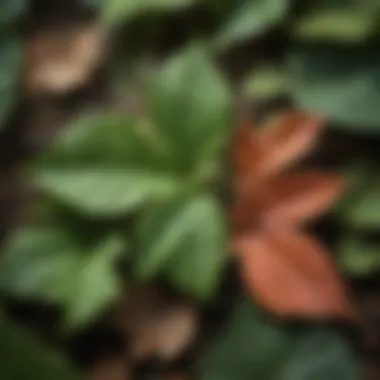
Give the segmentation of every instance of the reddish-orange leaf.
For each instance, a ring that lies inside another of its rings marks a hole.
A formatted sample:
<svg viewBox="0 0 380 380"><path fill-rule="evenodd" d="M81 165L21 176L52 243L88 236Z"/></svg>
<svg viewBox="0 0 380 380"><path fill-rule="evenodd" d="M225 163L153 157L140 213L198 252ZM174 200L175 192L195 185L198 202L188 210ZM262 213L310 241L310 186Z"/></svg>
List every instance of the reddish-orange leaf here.
<svg viewBox="0 0 380 380"><path fill-rule="evenodd" d="M335 202L345 189L345 182L343 178L337 175L324 172L315 172L311 171L302 173L290 173L273 179L267 184L268 190L264 191L266 206L263 217L263 222L267 224L280 224L287 225L291 223L295 224L314 219L322 214Z"/></svg>
<svg viewBox="0 0 380 380"><path fill-rule="evenodd" d="M241 192L242 188L246 187L254 178L257 163L260 156L259 141L258 134L250 128L248 124L244 124L238 128L233 141L232 150L232 159L234 174L235 184L237 191Z"/></svg>
<svg viewBox="0 0 380 380"><path fill-rule="evenodd" d="M352 308L347 298L343 284L334 265L325 251L315 240L308 236L288 231L266 231L255 235L247 236L236 241L235 247L238 251L239 255L240 272L244 283L247 289L265 308L282 317L294 317L318 320L330 318L353 317Z"/></svg>
<svg viewBox="0 0 380 380"><path fill-rule="evenodd" d="M256 168L256 175L261 178L268 178L287 168L288 166L301 159L315 147L323 124L321 119L316 117L299 113L290 113L277 120L273 127L264 130L260 135L260 143L263 153Z"/></svg>

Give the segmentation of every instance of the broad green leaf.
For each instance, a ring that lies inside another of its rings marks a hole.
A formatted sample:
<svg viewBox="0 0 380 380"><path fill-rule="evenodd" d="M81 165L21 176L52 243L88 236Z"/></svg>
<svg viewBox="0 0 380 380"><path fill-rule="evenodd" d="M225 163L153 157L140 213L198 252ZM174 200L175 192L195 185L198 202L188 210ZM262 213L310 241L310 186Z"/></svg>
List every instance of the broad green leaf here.
<svg viewBox="0 0 380 380"><path fill-rule="evenodd" d="M361 379L355 359L347 342L334 330L321 327L314 327L310 326L300 327L290 326L270 318L248 301L244 301L236 307L231 319L225 329L216 340L210 350L204 357L200 370L200 380L248 380L252 379L273 380L333 380L338 379L357 380Z"/></svg>
<svg viewBox="0 0 380 380"><path fill-rule="evenodd" d="M33 380L49 380L53 379L60 380L78 380L81 378L70 363L60 354L51 348L44 345L40 342L30 333L17 326L3 315L0 315L0 375L2 379L17 380L22 380L26 379Z"/></svg>
<svg viewBox="0 0 380 380"><path fill-rule="evenodd" d="M353 380L360 380L362 377L352 351L345 339L332 329L320 327L307 327L297 334L294 339L294 349L288 360L284 363L284 367L278 370L278 375L273 378L277 380L334 380L338 379Z"/></svg>
<svg viewBox="0 0 380 380"><path fill-rule="evenodd" d="M246 0L240 2L236 10L231 13L226 23L219 32L216 37L214 42L217 49L223 49L230 46L244 41L257 36L265 32L280 22L281 20L286 14L289 7L289 0Z"/></svg>
<svg viewBox="0 0 380 380"><path fill-rule="evenodd" d="M315 10L304 16L297 22L293 30L294 36L301 40L329 41L348 42L360 42L366 39L376 30L378 18L376 12L370 11L365 12L361 11L357 8L351 7L343 7L334 9L327 8Z"/></svg>
<svg viewBox="0 0 380 380"><path fill-rule="evenodd" d="M126 22L146 12L169 11L177 10L185 8L200 0L137 0L139 1L131 0L104 0L102 4L102 18L107 24L116 25L122 22Z"/></svg>
<svg viewBox="0 0 380 380"><path fill-rule="evenodd" d="M275 379L275 375L282 365L288 354L289 348L291 348L290 336L280 323L274 322L263 314L258 308L254 306L248 300L238 304L235 308L232 316L226 327L220 334L212 345L202 361L200 369L199 380L246 380L259 379L264 380Z"/></svg>
<svg viewBox="0 0 380 380"><path fill-rule="evenodd" d="M342 241L338 248L338 255L341 267L345 271L349 274L357 276L364 276L380 270L380 244L367 241L363 239L357 239L348 237Z"/></svg>
<svg viewBox="0 0 380 380"><path fill-rule="evenodd" d="M3 291L14 296L45 300L50 303L55 303L64 307L66 324L74 327L81 326L95 318L117 298L120 287L115 266L116 261L123 248L123 241L118 238L110 238L94 244L85 245L56 227L34 227L22 229L15 233L5 247L3 255L0 261L0 286Z"/></svg>
<svg viewBox="0 0 380 380"><path fill-rule="evenodd" d="M160 199L174 193L179 186L179 182L170 167L170 154L155 136L143 130L143 126L132 122L128 119L114 115L103 114L81 118L71 125L69 129L65 130L48 152L44 153L35 166L33 172L33 180L42 191L64 203L88 214L99 216L118 216L122 215L146 201Z"/></svg>
<svg viewBox="0 0 380 380"><path fill-rule="evenodd" d="M290 91L297 108L319 114L337 123L336 127L363 133L380 133L380 55L375 51L370 51L361 46L353 48L345 48L332 47L319 48L310 46L296 49L290 54L288 69Z"/></svg>
<svg viewBox="0 0 380 380"><path fill-rule="evenodd" d="M226 231L220 209L210 196L200 195L189 198L180 199L158 205L147 211L140 222L138 234L139 246L139 255L136 260L136 272L139 277L145 279L150 278L159 273L165 272L171 281L183 291L199 298L206 299L213 295L219 283L220 277L227 260Z"/></svg>
<svg viewBox="0 0 380 380"><path fill-rule="evenodd" d="M341 215L343 222L352 227L357 229L368 230L376 230L380 228L380 182L374 183L351 200L351 204L346 206Z"/></svg>
<svg viewBox="0 0 380 380"><path fill-rule="evenodd" d="M21 45L19 40L14 38L6 38L4 37L0 39L0 108L0 130L6 126L6 123L9 116L14 107L18 97L18 85L21 73Z"/></svg>
<svg viewBox="0 0 380 380"><path fill-rule="evenodd" d="M211 159L226 143L231 112L230 95L225 81L213 65L206 51L198 46L191 46L190 48L171 58L156 75L148 91L148 101L150 113L162 137L177 155L178 164L187 169L197 168L207 160Z"/></svg>

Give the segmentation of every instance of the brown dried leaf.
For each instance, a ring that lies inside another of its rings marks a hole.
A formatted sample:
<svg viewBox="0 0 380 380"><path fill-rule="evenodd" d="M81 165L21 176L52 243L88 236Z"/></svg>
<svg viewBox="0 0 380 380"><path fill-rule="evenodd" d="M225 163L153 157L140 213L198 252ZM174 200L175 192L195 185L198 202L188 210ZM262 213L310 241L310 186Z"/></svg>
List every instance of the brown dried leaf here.
<svg viewBox="0 0 380 380"><path fill-rule="evenodd" d="M256 169L256 176L261 179L271 177L275 175L288 167L292 164L301 159L315 147L323 125L322 120L319 118L304 114L298 113L290 113L277 120L273 126L260 132L260 143L262 152L263 152Z"/></svg>
<svg viewBox="0 0 380 380"><path fill-rule="evenodd" d="M324 172L311 172L286 174L280 177L276 177L267 184L267 189L264 189L265 198L262 202L266 202L265 210L262 217L265 224L277 225L281 224L285 225L301 223L307 221L317 218L322 214L335 202L345 189L346 185L344 179L337 175Z"/></svg>
<svg viewBox="0 0 380 380"><path fill-rule="evenodd" d="M138 291L130 296L119 315L117 323L129 338L131 351L131 355L134 360L141 360L154 357L169 361L174 359L185 351L193 341L197 332L199 319L197 311L194 307L184 302L180 301L169 300L153 290Z"/></svg>
<svg viewBox="0 0 380 380"><path fill-rule="evenodd" d="M82 25L80 26L61 29L55 28L41 32L31 37L27 43L27 66L25 82L25 86L27 91L32 94L45 93L63 94L76 89L88 83L95 70L100 66L105 55L106 36L104 31L98 25Z"/></svg>
<svg viewBox="0 0 380 380"><path fill-rule="evenodd" d="M322 320L328 318L353 317L353 311L346 294L344 286L333 263L323 248L314 240L308 236L289 231L266 231L255 235L247 236L236 241L235 247L239 253L239 263L241 276L247 289L265 308L282 317L298 317L316 320Z"/></svg>

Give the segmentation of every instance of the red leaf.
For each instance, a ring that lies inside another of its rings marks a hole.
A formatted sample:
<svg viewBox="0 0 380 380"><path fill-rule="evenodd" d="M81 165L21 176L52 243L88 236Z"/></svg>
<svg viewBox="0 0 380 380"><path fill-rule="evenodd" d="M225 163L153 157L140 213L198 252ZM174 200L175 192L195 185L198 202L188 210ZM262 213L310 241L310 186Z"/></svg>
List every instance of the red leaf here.
<svg viewBox="0 0 380 380"><path fill-rule="evenodd" d="M239 253L240 274L247 289L265 308L282 317L299 317L316 320L329 318L352 317L353 313L351 306L347 298L343 284L334 265L325 251L319 244L310 237L292 232L271 232L267 231L240 239L235 245Z"/></svg>
<svg viewBox="0 0 380 380"><path fill-rule="evenodd" d="M345 188L345 181L338 175L321 172L311 172L288 174L275 178L267 184L268 189L265 193L266 196L267 208L264 212L263 219L265 224L281 224L285 225L299 223L314 219L324 213L337 199L341 195Z"/></svg>
<svg viewBox="0 0 380 380"><path fill-rule="evenodd" d="M272 127L265 130L260 134L260 144L263 152L256 169L256 175L261 178L268 178L287 168L288 166L301 159L312 150L315 146L322 128L322 120L313 116L297 113L291 113L282 117Z"/></svg>

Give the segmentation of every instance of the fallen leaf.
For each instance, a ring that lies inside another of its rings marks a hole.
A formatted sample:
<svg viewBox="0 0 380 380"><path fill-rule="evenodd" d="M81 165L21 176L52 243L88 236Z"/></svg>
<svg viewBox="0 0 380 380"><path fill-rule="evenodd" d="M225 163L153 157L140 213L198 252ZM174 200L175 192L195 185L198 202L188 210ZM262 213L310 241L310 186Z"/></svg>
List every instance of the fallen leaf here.
<svg viewBox="0 0 380 380"><path fill-rule="evenodd" d="M286 224L295 224L315 219L325 212L338 198L345 189L345 182L343 178L337 175L324 172L301 172L291 173L276 177L267 184L267 190L264 189L266 197L264 200L268 205L264 206L263 216L264 224Z"/></svg>
<svg viewBox="0 0 380 380"><path fill-rule="evenodd" d="M257 167L255 175L261 178L268 178L286 169L292 164L301 159L315 147L323 125L322 120L319 118L304 114L298 113L289 113L277 120L272 127L265 128L260 134L260 145L263 152Z"/></svg>
<svg viewBox="0 0 380 380"><path fill-rule="evenodd" d="M59 28L55 27L40 32L31 37L27 43L27 64L25 82L26 91L31 94L45 93L64 94L87 84L94 72L101 64L105 56L106 36L104 31L98 25L81 25L75 27Z"/></svg>
<svg viewBox="0 0 380 380"><path fill-rule="evenodd" d="M131 380L132 378L130 368L127 363L125 359L121 358L115 358L102 361L98 362L95 366L88 371L85 377L86 380Z"/></svg>
<svg viewBox="0 0 380 380"><path fill-rule="evenodd" d="M133 294L129 293L125 302L118 314L117 321L117 325L122 329L129 339L130 345L131 355L134 360L143 360L149 358L154 357L164 360L171 361L183 353L193 341L197 332L199 319L197 311L193 306L181 301L167 299L157 291L149 289L143 290L138 290Z"/></svg>
<svg viewBox="0 0 380 380"><path fill-rule="evenodd" d="M245 236L236 241L235 247L238 251L241 277L249 293L257 299L260 304L281 317L303 317L315 320L322 320L328 318L353 317L353 310L346 293L343 284L333 263L322 246L309 236L292 231L277 230L275 231L263 231L249 236Z"/></svg>

